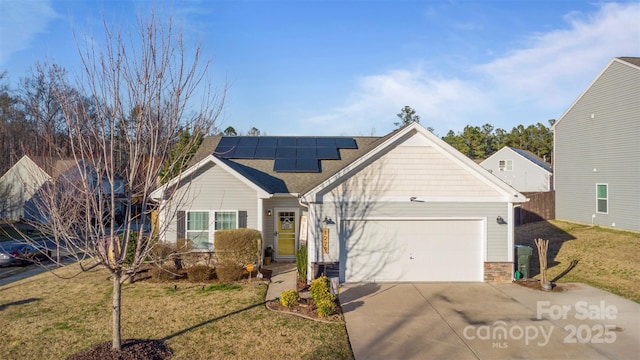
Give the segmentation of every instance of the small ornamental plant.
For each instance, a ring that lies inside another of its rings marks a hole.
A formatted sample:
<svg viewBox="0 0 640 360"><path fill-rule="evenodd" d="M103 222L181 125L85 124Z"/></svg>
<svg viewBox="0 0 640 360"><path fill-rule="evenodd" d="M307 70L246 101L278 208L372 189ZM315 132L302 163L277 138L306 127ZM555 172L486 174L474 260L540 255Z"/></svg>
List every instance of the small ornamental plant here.
<svg viewBox="0 0 640 360"><path fill-rule="evenodd" d="M279 300L281 304L282 305L286 307L291 307L295 306L300 299L298 292L292 289L290 289L282 292Z"/></svg>
<svg viewBox="0 0 640 360"><path fill-rule="evenodd" d="M335 302L328 299L323 299L315 303L316 309L318 316L322 317L326 317L331 315L335 312L336 308L336 306Z"/></svg>
<svg viewBox="0 0 640 360"><path fill-rule="evenodd" d="M332 301L336 300L335 299L335 295L331 293L330 287L331 283L329 278L325 276L321 276L311 282L310 287L310 292L311 298L315 304L325 299Z"/></svg>

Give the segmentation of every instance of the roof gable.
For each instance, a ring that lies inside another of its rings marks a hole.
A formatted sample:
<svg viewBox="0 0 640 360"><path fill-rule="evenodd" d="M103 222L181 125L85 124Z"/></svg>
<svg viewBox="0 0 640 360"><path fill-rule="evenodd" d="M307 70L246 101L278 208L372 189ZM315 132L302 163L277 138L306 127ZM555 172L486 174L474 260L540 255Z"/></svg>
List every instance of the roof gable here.
<svg viewBox="0 0 640 360"><path fill-rule="evenodd" d="M585 95L602 76L611 68L614 63L625 65L637 70L640 71L640 58L634 57L622 57L618 58L613 58L594 80L590 84L561 116L554 124L551 130L555 130L559 123L563 121L566 116L581 100Z"/></svg>
<svg viewBox="0 0 640 360"><path fill-rule="evenodd" d="M525 197L512 188L490 174L477 164L417 123L413 123L388 137L374 148L326 180L303 195L304 200L310 202L316 201L316 196L342 181L354 175L369 163L389 152L392 148L404 145L413 146L412 142L421 141L427 141L442 158L456 165L464 174L473 178L499 194L503 201L516 202L522 202L526 201Z"/></svg>
<svg viewBox="0 0 640 360"><path fill-rule="evenodd" d="M504 156L504 153L507 152L514 154L513 155L521 157L539 167L545 171L549 173L553 172L551 165L533 153L529 151L511 147L505 146L499 150L480 163L480 165L484 167L486 163L492 160L496 157Z"/></svg>

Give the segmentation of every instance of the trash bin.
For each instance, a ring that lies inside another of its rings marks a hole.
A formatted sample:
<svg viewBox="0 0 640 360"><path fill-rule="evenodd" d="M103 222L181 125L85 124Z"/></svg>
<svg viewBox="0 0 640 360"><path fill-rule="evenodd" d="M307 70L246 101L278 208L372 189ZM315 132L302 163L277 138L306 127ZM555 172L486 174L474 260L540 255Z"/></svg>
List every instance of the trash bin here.
<svg viewBox="0 0 640 360"><path fill-rule="evenodd" d="M528 246L520 245L516 245L515 248L517 262L516 263L516 270L520 272L525 279L530 277L530 260L532 253L532 248Z"/></svg>

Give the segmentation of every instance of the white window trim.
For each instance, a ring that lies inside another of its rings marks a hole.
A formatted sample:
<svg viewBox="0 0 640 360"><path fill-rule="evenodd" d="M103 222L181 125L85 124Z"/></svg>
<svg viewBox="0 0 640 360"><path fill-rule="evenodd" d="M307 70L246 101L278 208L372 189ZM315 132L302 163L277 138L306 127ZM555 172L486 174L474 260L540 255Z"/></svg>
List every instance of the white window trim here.
<svg viewBox="0 0 640 360"><path fill-rule="evenodd" d="M212 251L213 249L212 232L211 234L212 229L212 225L211 210L201 210L191 209L185 211L184 222L185 220L184 229L184 234L187 239L189 233L188 226L189 213L202 213L204 212L209 214L208 229L207 233L208 245L209 243L208 249L193 249L190 251L197 252L205 252Z"/></svg>
<svg viewBox="0 0 640 360"><path fill-rule="evenodd" d="M609 187L608 183L596 183L595 191L596 193L596 213L603 214L608 214L609 202ZM606 198L599 198L598 195L598 186L599 186L602 185L606 186ZM599 211L598 202L600 200L606 200L606 211L604 212Z"/></svg>
<svg viewBox="0 0 640 360"><path fill-rule="evenodd" d="M207 237L208 241L208 249L194 249L191 251L198 252L211 252L215 251L214 246L215 223L215 219L216 213L224 213L231 212L235 213L235 229L239 229L239 220L240 210L198 210L192 209L185 211L185 222L184 227L185 235L186 237L189 231L187 224L188 218L188 214L194 212L209 212L208 233Z"/></svg>

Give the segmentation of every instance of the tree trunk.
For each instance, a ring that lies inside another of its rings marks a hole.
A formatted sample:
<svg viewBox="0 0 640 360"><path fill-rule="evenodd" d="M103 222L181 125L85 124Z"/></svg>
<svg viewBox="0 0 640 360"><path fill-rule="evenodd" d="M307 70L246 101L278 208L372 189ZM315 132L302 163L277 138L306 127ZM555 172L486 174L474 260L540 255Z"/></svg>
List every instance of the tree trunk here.
<svg viewBox="0 0 640 360"><path fill-rule="evenodd" d="M122 275L120 271L116 271L112 276L113 282L113 298L112 321L113 331L112 342L112 348L115 350L121 350L121 286L121 282L120 282Z"/></svg>

